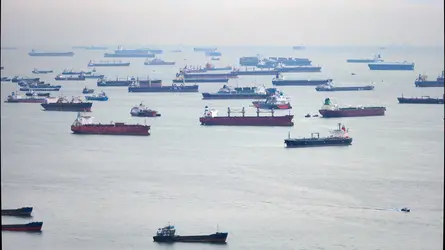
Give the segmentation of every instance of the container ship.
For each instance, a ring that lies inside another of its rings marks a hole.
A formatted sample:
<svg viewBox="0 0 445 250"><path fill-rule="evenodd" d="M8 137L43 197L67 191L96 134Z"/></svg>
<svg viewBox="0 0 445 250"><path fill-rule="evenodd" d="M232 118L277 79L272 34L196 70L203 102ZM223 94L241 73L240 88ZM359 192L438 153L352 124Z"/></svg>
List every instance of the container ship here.
<svg viewBox="0 0 445 250"><path fill-rule="evenodd" d="M36 232L40 232L43 224L43 222L30 222L32 223L22 224L11 224L3 225L2 223L2 231L19 231Z"/></svg>
<svg viewBox="0 0 445 250"><path fill-rule="evenodd" d="M358 86L336 86L332 84L332 82L329 83L317 86L315 89L316 91L323 92L345 91L369 91L374 89L374 86L372 85Z"/></svg>
<svg viewBox="0 0 445 250"><path fill-rule="evenodd" d="M320 114L325 118L351 117L374 116L385 116L386 107L380 106L369 106L365 107L361 106L355 107L347 107L341 108L336 105L332 105L330 98L326 98L323 105L319 111Z"/></svg>
<svg viewBox="0 0 445 250"><path fill-rule="evenodd" d="M72 69L64 69L62 73L60 74L65 75L90 75L97 71L94 69L90 70L92 71L79 70L81 71L76 71Z"/></svg>
<svg viewBox="0 0 445 250"><path fill-rule="evenodd" d="M292 107L288 98L283 95L283 93L279 92L266 98L266 100L262 101L253 101L252 103L256 108L263 109L268 109L270 110L279 109L283 110L288 109L292 109Z"/></svg>
<svg viewBox="0 0 445 250"><path fill-rule="evenodd" d="M210 99L265 99L271 95L271 94L275 93L276 89L266 89L263 87L237 87L233 88L225 84L217 93L202 93L203 98L201 98L205 100Z"/></svg>
<svg viewBox="0 0 445 250"><path fill-rule="evenodd" d="M27 54L30 56L43 56L48 57L53 56L66 57L70 57L74 56L74 52L45 52L47 51L38 52L34 50L30 50L32 51Z"/></svg>
<svg viewBox="0 0 445 250"><path fill-rule="evenodd" d="M287 140L285 138L284 142L287 148L315 147L330 146L347 146L351 145L353 139L348 135L348 131L343 124L343 127L340 122L338 125L338 129L331 131L331 135L326 137L320 137L318 132L316 133L311 133L311 138L290 138L290 132Z"/></svg>
<svg viewBox="0 0 445 250"><path fill-rule="evenodd" d="M211 83L215 82L222 83L227 83L229 80L229 78L185 78L182 76L176 77L178 78L173 79L173 83Z"/></svg>
<svg viewBox="0 0 445 250"><path fill-rule="evenodd" d="M121 66L119 67L126 66L130 66L130 62L116 61L94 61L90 60L88 64L88 67L116 67Z"/></svg>
<svg viewBox="0 0 445 250"><path fill-rule="evenodd" d="M262 112L257 108L257 116L245 116L245 110L243 107L241 111L230 110L232 109L228 108L228 112L227 116L217 116L217 111L213 109L209 110L208 106L206 106L203 117L199 118L201 125L206 125L210 126L214 125L231 126L293 126L293 115L278 116L274 116L274 110L271 111L271 116L260 116L260 113L270 113L268 112ZM231 116L232 113L241 113L243 116Z"/></svg>
<svg viewBox="0 0 445 250"><path fill-rule="evenodd" d="M12 92L7 98L4 102L7 103L44 103L46 100L46 98L44 97L33 96L29 97L24 97L14 92Z"/></svg>
<svg viewBox="0 0 445 250"><path fill-rule="evenodd" d="M204 52L215 51L218 49L215 47L195 47L194 50L196 52Z"/></svg>
<svg viewBox="0 0 445 250"><path fill-rule="evenodd" d="M378 70L397 71L410 71L414 70L415 64L411 62L407 62L405 61L403 62L383 62L373 63L369 63L368 66L370 70Z"/></svg>
<svg viewBox="0 0 445 250"><path fill-rule="evenodd" d="M86 112L90 112L93 103L91 102L84 102L79 99L80 98L75 98L73 97L71 101L69 101L64 97L59 97L54 103L52 99L46 99L46 102L41 104L45 111L67 111Z"/></svg>
<svg viewBox="0 0 445 250"><path fill-rule="evenodd" d="M427 76L425 75L419 74L419 77L416 79L415 84L416 87L442 87L442 89L445 85L444 84L444 71L442 71L441 75L436 78L438 79L431 81L427 80Z"/></svg>
<svg viewBox="0 0 445 250"><path fill-rule="evenodd" d="M146 136L150 135L150 127L152 126L147 125L131 124L127 124L120 122L113 123L112 121L110 124L93 123L93 117L86 115L81 115L79 112L78 115L74 122L71 126L71 131L75 134L91 134L114 135L129 135Z"/></svg>
<svg viewBox="0 0 445 250"><path fill-rule="evenodd" d="M432 98L428 96L417 97L413 97L409 98L403 96L403 93L402 96L397 98L400 104L444 104L444 96L441 97L443 98Z"/></svg>
<svg viewBox="0 0 445 250"><path fill-rule="evenodd" d="M127 77L129 78L125 78L121 79L117 78L115 80L107 79L98 79L97 84L97 86L102 87L127 87L134 83L145 84L161 84L163 80L155 79L151 79L148 77L147 79L143 79L132 77Z"/></svg>
<svg viewBox="0 0 445 250"><path fill-rule="evenodd" d="M144 65L161 66L164 65L175 65L175 62L168 62L161 60L163 59L154 58L156 59L149 60L147 59L144 63Z"/></svg>
<svg viewBox="0 0 445 250"><path fill-rule="evenodd" d="M156 83L153 82L149 83L140 83L137 82L132 84L128 87L128 92L180 92L184 92L189 93L198 92L198 90L199 86L195 84L195 85L186 86L185 84L178 85L174 83L170 86L162 86L162 82Z"/></svg>
<svg viewBox="0 0 445 250"><path fill-rule="evenodd" d="M21 207L23 208L13 209L2 209L1 211L1 215L4 216L21 216L26 217L31 216L31 215L33 208L34 207Z"/></svg>
<svg viewBox="0 0 445 250"><path fill-rule="evenodd" d="M347 62L350 63L376 63L383 62L382 58L381 60L381 56L382 55L379 54L375 55L373 59L347 59Z"/></svg>
<svg viewBox="0 0 445 250"><path fill-rule="evenodd" d="M284 76L280 73L278 73L275 78L272 79L272 84L278 86L317 86L325 84L332 81L332 79L290 79L288 80L284 78Z"/></svg>
<svg viewBox="0 0 445 250"><path fill-rule="evenodd" d="M227 239L228 233L224 232L217 232L213 234L207 235L201 235L185 236L175 235L175 226L169 225L162 228L159 228L156 234L153 238L154 242L166 242L171 243L175 242L204 243L214 243L225 244Z"/></svg>
<svg viewBox="0 0 445 250"><path fill-rule="evenodd" d="M141 103L139 104L141 105L133 107L130 111L131 116L138 117L158 117L162 116L155 110L150 109Z"/></svg>
<svg viewBox="0 0 445 250"><path fill-rule="evenodd" d="M85 81L86 78L85 77L83 74L77 75L66 75L60 74L53 78L57 81Z"/></svg>
<svg viewBox="0 0 445 250"><path fill-rule="evenodd" d="M34 68L32 72L34 74L45 74L52 73L55 71L51 70L41 70Z"/></svg>

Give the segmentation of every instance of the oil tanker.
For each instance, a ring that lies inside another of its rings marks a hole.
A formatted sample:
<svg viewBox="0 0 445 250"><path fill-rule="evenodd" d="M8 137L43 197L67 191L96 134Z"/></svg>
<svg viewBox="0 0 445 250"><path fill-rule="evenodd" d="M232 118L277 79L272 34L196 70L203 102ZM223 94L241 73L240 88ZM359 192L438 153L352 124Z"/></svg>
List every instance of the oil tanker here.
<svg viewBox="0 0 445 250"><path fill-rule="evenodd" d="M373 85L355 86L334 86L331 82L329 83L317 86L315 89L317 91L322 92L326 92L345 91L366 91L373 90L375 87Z"/></svg>
<svg viewBox="0 0 445 250"><path fill-rule="evenodd" d="M288 79L290 80L285 79L283 75L281 73L277 73L275 78L272 79L272 84L278 86L317 86L321 85L326 84L332 81L332 79Z"/></svg>
<svg viewBox="0 0 445 250"><path fill-rule="evenodd" d="M34 207L21 207L23 208L13 209L2 209L1 211L1 215L4 216L22 216L24 217L31 216L31 215L33 208Z"/></svg>
<svg viewBox="0 0 445 250"><path fill-rule="evenodd" d="M238 126L293 126L293 115L278 116L274 116L274 110L271 111L271 116L260 116L261 110L257 109L257 116L245 116L245 110L244 108L239 112L232 110L228 108L227 116L217 116L217 111L213 109L211 111L206 105L203 117L199 118L201 125L207 125ZM232 113L242 113L242 116L231 116Z"/></svg>
<svg viewBox="0 0 445 250"><path fill-rule="evenodd" d="M214 243L225 244L228 234L227 232L217 232L213 234L207 235L201 235L185 236L175 235L175 228L173 225L169 225L162 228L159 228L156 234L153 238L154 242L166 242L170 243L177 242L202 243Z"/></svg>
<svg viewBox="0 0 445 250"><path fill-rule="evenodd" d="M319 111L320 114L325 118L351 117L374 116L381 116L385 115L386 107L380 106L372 106L364 107L360 106L356 107L349 107L341 108L336 105L332 105L330 98L326 98L323 105Z"/></svg>
<svg viewBox="0 0 445 250"><path fill-rule="evenodd" d="M427 76L425 75L419 74L419 75L415 82L415 86L418 87L442 87L442 89L445 85L444 84L444 71L442 71L441 75L437 77L438 78L434 81L435 80L427 80Z"/></svg>
<svg viewBox="0 0 445 250"><path fill-rule="evenodd" d="M122 79L116 78L115 80L107 79L98 79L97 84L97 86L102 87L127 87L134 83L145 84L161 84L163 80L155 79L150 79L149 77L146 79L142 79L133 77L129 77L127 78L120 78Z"/></svg>
<svg viewBox="0 0 445 250"><path fill-rule="evenodd" d="M406 61L402 62L383 62L369 63L368 66L370 70L378 70L397 71L410 71L414 70L415 64L411 62L407 62Z"/></svg>
<svg viewBox="0 0 445 250"><path fill-rule="evenodd" d="M403 93L402 96L397 98L400 104L444 104L444 96L441 97L443 98L432 98L428 96L417 97L413 97L409 98L403 96Z"/></svg>
<svg viewBox="0 0 445 250"><path fill-rule="evenodd" d="M119 122L114 123L112 122L109 124L93 123L93 117L86 115L81 115L79 112L78 115L74 122L71 126L71 131L75 134L91 134L114 135L131 135L146 136L150 135L150 127L152 126L147 125L131 124L127 124Z"/></svg>
<svg viewBox="0 0 445 250"><path fill-rule="evenodd" d="M198 92L199 85L194 84L196 85L187 86L183 84L177 86L174 82L171 86L164 86L163 87L161 83L151 83L147 84L136 83L132 84L128 87L128 92L181 92Z"/></svg>
<svg viewBox="0 0 445 250"><path fill-rule="evenodd" d="M3 225L2 223L2 231L21 231L36 232L40 232L43 224L43 222L30 222L32 223L22 224L11 224Z"/></svg>
<svg viewBox="0 0 445 250"><path fill-rule="evenodd" d="M316 133L311 133L311 138L291 138L289 133L288 139L285 139L284 141L287 148L313 147L332 146L349 146L352 142L352 138L348 136L348 131L343 124L342 127L340 122L338 125L338 129L331 131L331 135L326 137L320 137L318 132Z"/></svg>
<svg viewBox="0 0 445 250"><path fill-rule="evenodd" d="M60 97L54 102L52 102L52 99L48 98L47 97L46 102L41 104L45 111L65 111L90 112L93 103L91 102L84 102L79 99L80 98L75 98L73 97L71 101L69 101L64 97Z"/></svg>

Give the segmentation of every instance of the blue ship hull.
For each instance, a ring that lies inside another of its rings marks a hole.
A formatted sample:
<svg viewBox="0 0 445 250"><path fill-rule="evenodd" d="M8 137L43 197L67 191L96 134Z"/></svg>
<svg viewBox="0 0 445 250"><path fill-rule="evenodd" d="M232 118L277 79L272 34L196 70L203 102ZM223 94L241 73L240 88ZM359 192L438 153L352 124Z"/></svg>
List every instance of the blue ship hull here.
<svg viewBox="0 0 445 250"><path fill-rule="evenodd" d="M442 87L442 89L445 85L444 86L444 82L443 80L441 81L415 81L415 86L418 87Z"/></svg>
<svg viewBox="0 0 445 250"><path fill-rule="evenodd" d="M369 63L368 66L370 70L378 70L397 71L410 71L414 70L414 63L412 64L385 64L373 63Z"/></svg>
<svg viewBox="0 0 445 250"><path fill-rule="evenodd" d="M89 96L85 96L86 100L91 101L108 101L108 97L97 97Z"/></svg>
<svg viewBox="0 0 445 250"><path fill-rule="evenodd" d="M374 59L347 59L347 62L350 63L373 63L380 62Z"/></svg>

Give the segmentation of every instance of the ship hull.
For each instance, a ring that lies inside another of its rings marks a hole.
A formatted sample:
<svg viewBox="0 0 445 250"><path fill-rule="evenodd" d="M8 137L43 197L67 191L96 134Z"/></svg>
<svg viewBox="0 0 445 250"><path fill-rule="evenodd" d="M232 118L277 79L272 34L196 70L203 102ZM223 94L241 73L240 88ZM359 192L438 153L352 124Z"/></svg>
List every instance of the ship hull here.
<svg viewBox="0 0 445 250"><path fill-rule="evenodd" d="M205 78L203 79L216 78L222 79L231 78L238 78L238 74L233 72L229 73L219 74L200 74L188 73L184 75L184 78L189 78L200 79Z"/></svg>
<svg viewBox="0 0 445 250"><path fill-rule="evenodd" d="M214 99L265 99L270 95L264 94L216 94L206 93L202 93L203 98L201 98L205 100Z"/></svg>
<svg viewBox="0 0 445 250"><path fill-rule="evenodd" d="M325 84L333 80L331 79L324 79L320 80L273 80L272 83L273 85L280 86L316 86Z"/></svg>
<svg viewBox="0 0 445 250"><path fill-rule="evenodd" d="M145 112L131 113L130 111L131 116L136 117L159 117L162 115L157 113L157 112L152 111L150 112Z"/></svg>
<svg viewBox="0 0 445 250"><path fill-rule="evenodd" d="M131 80L127 80L125 81L103 81L97 82L97 86L102 87L129 87L129 85L135 81ZM150 80L139 80L139 83L142 84L150 84L148 83L157 84L161 84L162 82L162 80L154 80L148 81Z"/></svg>
<svg viewBox="0 0 445 250"><path fill-rule="evenodd" d="M129 135L142 136L146 136L150 135L150 126L144 125L123 125L119 126L114 124L90 124L92 125L71 126L71 131L75 134L84 134L107 135Z"/></svg>
<svg viewBox="0 0 445 250"><path fill-rule="evenodd" d="M199 85L195 85L193 86L172 86L146 87L130 87L128 88L128 92L176 92L198 92Z"/></svg>
<svg viewBox="0 0 445 250"><path fill-rule="evenodd" d="M251 103L257 108L262 109L270 109L268 110L275 109L285 110L288 109L292 109L292 105L291 107L290 103L284 104L272 104L266 103L263 101L255 101Z"/></svg>
<svg viewBox="0 0 445 250"><path fill-rule="evenodd" d="M53 73L53 71L51 70L49 71L32 71L33 74L44 74Z"/></svg>
<svg viewBox="0 0 445 250"><path fill-rule="evenodd" d="M43 103L41 105L45 110L46 111L58 111L77 112L91 112L92 102L88 102L90 103L51 103L47 104Z"/></svg>
<svg viewBox="0 0 445 250"><path fill-rule="evenodd" d="M130 62L126 63L96 63L88 64L88 67L121 67L130 66Z"/></svg>
<svg viewBox="0 0 445 250"><path fill-rule="evenodd" d="M57 52L47 53L31 52L27 54L30 56L35 56L52 57L56 57L54 56L61 57L70 57L74 56L74 53L72 52Z"/></svg>
<svg viewBox="0 0 445 250"><path fill-rule="evenodd" d="M415 81L415 86L418 87L441 87L443 88L445 86L444 81Z"/></svg>
<svg viewBox="0 0 445 250"><path fill-rule="evenodd" d="M319 112L323 117L324 118L328 118L349 117L353 117L374 116L384 116L385 114L386 108L382 107L379 107L375 108L368 108L360 109L362 108L354 109L348 109L346 108L338 110L319 110Z"/></svg>
<svg viewBox="0 0 445 250"><path fill-rule="evenodd" d="M295 73L304 72L321 72L321 67L317 67L313 66L315 67L298 67L280 68L276 69L277 72Z"/></svg>
<svg viewBox="0 0 445 250"><path fill-rule="evenodd" d="M23 91L58 91L61 89L59 88L33 88L23 87L25 88L21 88L18 90Z"/></svg>
<svg viewBox="0 0 445 250"><path fill-rule="evenodd" d="M374 63L379 62L381 61L377 61L373 59L349 59L348 58L347 63Z"/></svg>
<svg viewBox="0 0 445 250"><path fill-rule="evenodd" d="M86 78L84 77L68 78L63 78L55 77L54 79L57 81L85 81Z"/></svg>
<svg viewBox="0 0 445 250"><path fill-rule="evenodd" d="M1 211L1 215L4 216L31 216L31 215L33 208L31 207L21 207L23 208L13 209L2 209Z"/></svg>
<svg viewBox="0 0 445 250"><path fill-rule="evenodd" d="M154 58L155 56L155 54L143 54L137 53L133 54L129 53L119 53L115 54L111 53L106 53L105 52L104 57L117 58Z"/></svg>
<svg viewBox="0 0 445 250"><path fill-rule="evenodd" d="M96 97L86 96L85 99L89 101L108 101L108 97Z"/></svg>
<svg viewBox="0 0 445 250"><path fill-rule="evenodd" d="M369 69L372 70L377 70L396 71L410 71L414 70L414 64L393 64L395 65L390 64L386 64L382 65L378 64L368 64Z"/></svg>
<svg viewBox="0 0 445 250"><path fill-rule="evenodd" d="M184 83L182 82L189 83L203 83L222 82L226 83L230 80L227 78L207 78L209 79L203 78L195 78L197 79L191 78L186 78L183 80L175 79L174 78L173 83Z"/></svg>
<svg viewBox="0 0 445 250"><path fill-rule="evenodd" d="M175 62L166 62L162 63L144 63L144 65L151 66L164 66L171 65L175 65Z"/></svg>
<svg viewBox="0 0 445 250"><path fill-rule="evenodd" d="M399 97L397 98L400 104L444 104L444 99L436 98L405 98Z"/></svg>
<svg viewBox="0 0 445 250"><path fill-rule="evenodd" d="M221 71L232 70L232 67L223 67L221 68L211 68L205 69L208 71Z"/></svg>
<svg viewBox="0 0 445 250"><path fill-rule="evenodd" d="M22 224L18 224L2 225L2 231L19 231L36 232L40 232L43 224L43 222L32 222L34 223Z"/></svg>
<svg viewBox="0 0 445 250"><path fill-rule="evenodd" d="M294 126L294 123L292 121L294 115L287 115L285 116L255 116L241 117L243 116L235 117L203 117L199 118L201 125L213 126L217 125L226 126Z"/></svg>
<svg viewBox="0 0 445 250"><path fill-rule="evenodd" d="M332 139L319 139L316 138L312 139L285 139L284 141L287 148L311 147L315 147L334 146L348 146L352 144L352 138Z"/></svg>
<svg viewBox="0 0 445 250"><path fill-rule="evenodd" d="M227 237L228 233L219 233L217 234L206 235L186 236L154 236L153 238L154 242L160 242L171 243L175 242L194 243L208 243L225 244L226 242Z"/></svg>
<svg viewBox="0 0 445 250"><path fill-rule="evenodd" d="M373 90L374 88L374 86L351 86L347 87L332 87L330 88L316 87L316 91L323 92L327 92L344 91L366 91Z"/></svg>
<svg viewBox="0 0 445 250"><path fill-rule="evenodd" d="M37 98L33 99L29 98L31 99L22 99L10 100L6 100L5 103L43 103L47 100L44 98Z"/></svg>

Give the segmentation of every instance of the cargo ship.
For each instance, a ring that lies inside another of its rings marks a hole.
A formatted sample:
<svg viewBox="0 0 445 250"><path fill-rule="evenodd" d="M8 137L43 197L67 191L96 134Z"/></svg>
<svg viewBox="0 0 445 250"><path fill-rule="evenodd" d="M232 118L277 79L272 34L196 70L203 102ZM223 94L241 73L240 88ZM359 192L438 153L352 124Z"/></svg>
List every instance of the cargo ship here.
<svg viewBox="0 0 445 250"><path fill-rule="evenodd" d="M345 91L369 91L374 89L374 87L373 85L355 86L336 86L331 83L333 82L330 82L325 84L317 86L315 89L316 91L323 92Z"/></svg>
<svg viewBox="0 0 445 250"><path fill-rule="evenodd" d="M294 126L293 119L294 115L274 116L274 110L268 111L261 111L257 108L257 116L245 116L245 111L244 106L240 111L228 109L227 116L217 116L218 111L213 109L211 111L206 105L203 117L199 118L201 125L205 125L212 126L216 125L229 126ZM271 116L260 116L260 113L271 113ZM234 113L241 113L243 116L230 116Z"/></svg>
<svg viewBox="0 0 445 250"><path fill-rule="evenodd" d="M261 69L257 70L255 67L251 70L249 70L248 71L247 66L245 70L235 69L230 73L234 74L238 76L245 75L275 75L279 73L280 72L274 69Z"/></svg>
<svg viewBox="0 0 445 250"><path fill-rule="evenodd" d="M239 64L242 66L257 66L260 62L260 60L258 56L251 56L249 57L241 57L239 60Z"/></svg>
<svg viewBox="0 0 445 250"><path fill-rule="evenodd" d="M57 81L85 81L86 78L85 77L83 74L77 75L66 75L60 74L53 78Z"/></svg>
<svg viewBox="0 0 445 250"><path fill-rule="evenodd" d="M436 78L438 79L431 81L427 80L427 76L425 75L419 74L419 75L415 82L415 86L418 87L442 87L442 89L445 85L444 84L444 71L442 71L441 75Z"/></svg>
<svg viewBox="0 0 445 250"><path fill-rule="evenodd" d="M2 223L2 231L19 231L36 232L40 232L43 224L43 222L30 222L32 223L22 224L9 224L3 225Z"/></svg>
<svg viewBox="0 0 445 250"><path fill-rule="evenodd" d="M116 67L121 66L119 67L126 66L130 66L130 62L116 61L115 60L111 61L94 61L90 60L88 64L88 67Z"/></svg>
<svg viewBox="0 0 445 250"><path fill-rule="evenodd" d="M130 111L131 116L140 117L158 117L162 116L155 110L150 109L141 103L139 104L141 105L133 107Z"/></svg>
<svg viewBox="0 0 445 250"><path fill-rule="evenodd" d="M106 53L105 52L104 57L109 58L154 58L155 56L155 54L150 53L146 52L148 53Z"/></svg>
<svg viewBox="0 0 445 250"><path fill-rule="evenodd" d="M95 72L96 72L96 69L93 68L91 71L79 70L81 71L76 71L72 69L64 69L62 73L60 74L65 75L90 75Z"/></svg>
<svg viewBox="0 0 445 250"><path fill-rule="evenodd" d="M265 89L263 86L259 87L237 87L233 88L225 84L217 93L202 93L203 98L201 98L205 100L210 99L265 99L270 96L273 89Z"/></svg>
<svg viewBox="0 0 445 250"><path fill-rule="evenodd" d="M441 97L443 98L432 98L428 96L417 97L413 97L409 98L403 96L403 93L402 96L397 98L400 104L444 104L444 96Z"/></svg>
<svg viewBox="0 0 445 250"><path fill-rule="evenodd" d="M162 228L159 228L156 234L153 238L154 242L164 242L169 243L178 242L201 243L214 243L225 244L227 239L228 233L224 232L217 232L213 234L207 235L201 235L185 236L175 235L175 228L173 225L169 225Z"/></svg>
<svg viewBox="0 0 445 250"><path fill-rule="evenodd" d="M90 89L86 87L84 87L84 89L82 91L83 94L89 94L94 93L94 89Z"/></svg>
<svg viewBox="0 0 445 250"><path fill-rule="evenodd" d="M252 103L256 108L263 109L267 109L271 110L275 109L279 109L283 110L288 109L292 109L292 107L288 98L283 95L283 93L279 92L271 96L267 97L267 99L263 101L253 101Z"/></svg>
<svg viewBox="0 0 445 250"><path fill-rule="evenodd" d="M32 90L30 91L25 93L26 96L32 96L45 97L49 97L50 95L50 93L38 93Z"/></svg>
<svg viewBox="0 0 445 250"><path fill-rule="evenodd" d="M144 65L160 66L165 65L175 65L175 62L167 62L162 60L162 59L155 58L151 60L147 59L144 63Z"/></svg>
<svg viewBox="0 0 445 250"><path fill-rule="evenodd" d="M54 103L52 99L46 99L46 102L41 104L45 111L65 111L86 112L90 112L93 103L91 102L84 102L82 101L78 98L73 97L71 101L69 101L64 97L59 97Z"/></svg>
<svg viewBox="0 0 445 250"><path fill-rule="evenodd" d="M339 108L337 104L332 104L330 98L326 98L323 105L319 111L320 114L325 118L351 117L374 116L385 116L386 107L380 106L366 106L368 107L361 106L353 107L349 107Z"/></svg>
<svg viewBox="0 0 445 250"><path fill-rule="evenodd" d="M100 92L96 95L96 94L89 96L85 96L85 99L88 101L108 101L109 98L108 97L105 92L102 91Z"/></svg>
<svg viewBox="0 0 445 250"><path fill-rule="evenodd" d="M182 76L176 77L178 78L173 79L173 83L211 83L215 82L222 83L227 83L229 80L229 78L185 78Z"/></svg>
<svg viewBox="0 0 445 250"><path fill-rule="evenodd" d="M12 78L11 81L12 82L19 82L23 81L30 82L36 82L40 81L40 78L36 78L24 77L16 76Z"/></svg>
<svg viewBox="0 0 445 250"><path fill-rule="evenodd" d="M278 72L296 73L307 72L321 72L321 67L319 66L278 66L274 69Z"/></svg>
<svg viewBox="0 0 445 250"><path fill-rule="evenodd" d="M93 117L86 115L81 115L80 112L74 122L71 126L71 131L75 134L90 134L113 135L125 135L150 136L150 127L152 126L147 125L131 124L127 124L120 122L115 122L117 123L110 122L110 124L93 123Z"/></svg>
<svg viewBox="0 0 445 250"><path fill-rule="evenodd" d="M373 59L347 59L347 62L350 63L374 63L383 62L383 59L381 59L381 55L380 54L376 54L378 55L375 55Z"/></svg>
<svg viewBox="0 0 445 250"><path fill-rule="evenodd" d="M311 133L311 138L291 138L289 133L288 139L285 139L284 142L287 148L313 147L332 146L347 146L351 145L353 139L348 135L348 131L343 124L343 127L340 122L338 125L338 129L331 131L331 135L326 137L320 137L318 132L316 133Z"/></svg>
<svg viewBox="0 0 445 250"><path fill-rule="evenodd" d="M262 67L259 65L263 65L267 67L267 66L271 68L276 67L281 64L285 66L310 66L313 62L307 58L303 58L285 57L269 57L267 58L262 60L255 66L260 67Z"/></svg>
<svg viewBox="0 0 445 250"><path fill-rule="evenodd" d="M238 78L238 76L237 72L231 72L229 73L189 73L179 74L181 75L185 78L224 78Z"/></svg>
<svg viewBox="0 0 445 250"><path fill-rule="evenodd" d="M59 89L63 86L59 85L52 85L48 83L40 82L34 82L32 83L28 83L25 85L24 86L29 88L29 89L37 91L41 91L41 89Z"/></svg>
<svg viewBox="0 0 445 250"><path fill-rule="evenodd" d="M32 51L27 54L30 56L44 56L48 57L53 56L66 57L70 57L74 56L74 52L48 52L44 51L40 52L34 50L30 50Z"/></svg>
<svg viewBox="0 0 445 250"><path fill-rule="evenodd" d="M41 70L34 68L32 72L34 74L45 74L52 73L55 71L51 70Z"/></svg>
<svg viewBox="0 0 445 250"><path fill-rule="evenodd" d="M84 75L85 79L101 79L105 77L105 75L101 74L103 75L89 74L88 75Z"/></svg>
<svg viewBox="0 0 445 250"><path fill-rule="evenodd" d="M157 82L145 83L135 82L128 87L128 92L159 92L157 93L164 92L180 92L189 93L198 92L198 90L199 86L195 84L195 85L186 86L185 84L178 85L174 83L170 86L162 86L162 82Z"/></svg>
<svg viewBox="0 0 445 250"><path fill-rule="evenodd" d="M1 81L4 82L10 82L12 79L8 77L1 77Z"/></svg>
<svg viewBox="0 0 445 250"><path fill-rule="evenodd" d="M415 65L413 62L409 62L403 61L405 62L385 62L369 63L368 66L370 70L378 70L397 71L410 71L414 70Z"/></svg>
<svg viewBox="0 0 445 250"><path fill-rule="evenodd" d="M2 209L1 211L1 215L4 216L22 216L24 217L31 216L31 215L33 208L34 207L21 207L23 208L13 209Z"/></svg>
<svg viewBox="0 0 445 250"><path fill-rule="evenodd" d="M206 52L215 51L218 49L215 47L195 47L194 50L196 52Z"/></svg>
<svg viewBox="0 0 445 250"><path fill-rule="evenodd" d="M272 84L278 86L317 86L325 84L332 81L332 79L285 79L285 77L280 73L278 73L275 78L272 79Z"/></svg>
<svg viewBox="0 0 445 250"><path fill-rule="evenodd" d="M14 92L12 92L7 98L4 102L7 103L43 103L47 100L46 99L45 97L39 97L35 95L30 97L24 97L19 94L17 94Z"/></svg>
<svg viewBox="0 0 445 250"><path fill-rule="evenodd" d="M25 92L32 91L59 91L61 87L59 86L61 85L56 85L58 86L41 87L29 87L31 86L26 87L22 87L18 90L23 91L27 91Z"/></svg>

